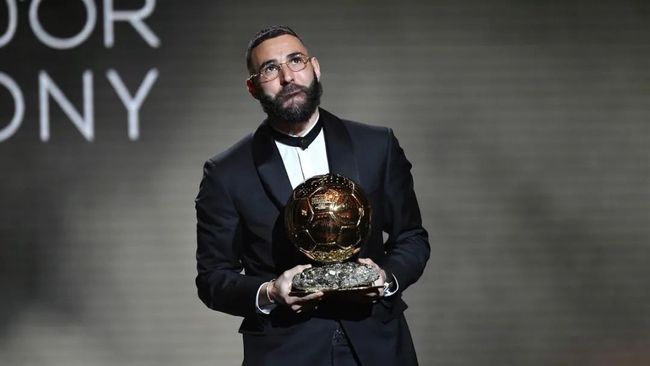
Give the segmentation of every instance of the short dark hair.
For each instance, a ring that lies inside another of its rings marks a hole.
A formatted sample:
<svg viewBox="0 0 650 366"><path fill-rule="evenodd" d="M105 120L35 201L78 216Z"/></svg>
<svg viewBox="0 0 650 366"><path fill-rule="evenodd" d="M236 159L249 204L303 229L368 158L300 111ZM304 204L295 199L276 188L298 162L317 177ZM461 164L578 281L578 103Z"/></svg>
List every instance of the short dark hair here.
<svg viewBox="0 0 650 366"><path fill-rule="evenodd" d="M258 71L252 69L252 63L251 58L252 50L264 41L273 38L283 35L291 35L297 38L302 42L302 40L292 29L287 26L283 25L274 25L263 29L258 32L250 41L247 48L246 53L246 62L247 68L250 74L253 74Z"/></svg>

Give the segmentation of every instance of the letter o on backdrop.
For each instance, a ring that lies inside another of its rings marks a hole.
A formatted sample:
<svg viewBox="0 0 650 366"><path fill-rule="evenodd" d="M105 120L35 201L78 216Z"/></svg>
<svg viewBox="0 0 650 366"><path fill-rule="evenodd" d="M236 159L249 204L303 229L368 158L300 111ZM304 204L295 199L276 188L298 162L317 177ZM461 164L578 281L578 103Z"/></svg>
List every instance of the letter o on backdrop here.
<svg viewBox="0 0 650 366"><path fill-rule="evenodd" d="M15 111L12 119L8 125L4 128L0 129L0 143L13 135L21 125L25 109L23 96L19 87L14 80L4 73L0 72L0 84L7 88L14 100Z"/></svg>
<svg viewBox="0 0 650 366"><path fill-rule="evenodd" d="M17 10L15 0L6 0L8 13L8 23L7 28L4 34L0 38L0 47L2 47L9 43L13 37L15 33L17 25Z"/></svg>
<svg viewBox="0 0 650 366"><path fill-rule="evenodd" d="M60 49L68 49L73 48L84 42L90 35L96 23L97 15L97 11L96 6L92 0L82 0L85 6L87 15L86 22L83 28L79 33L72 37L64 38L55 37L49 34L42 26L38 17L38 9L42 0L32 0L29 11L29 19L30 25L35 34L40 41L51 48Z"/></svg>

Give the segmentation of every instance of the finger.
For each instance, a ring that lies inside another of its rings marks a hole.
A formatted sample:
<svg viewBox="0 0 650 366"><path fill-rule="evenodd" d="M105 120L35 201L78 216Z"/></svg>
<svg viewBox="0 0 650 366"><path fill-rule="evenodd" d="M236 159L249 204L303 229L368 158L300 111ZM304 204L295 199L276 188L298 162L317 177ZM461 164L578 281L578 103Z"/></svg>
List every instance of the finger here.
<svg viewBox="0 0 650 366"><path fill-rule="evenodd" d="M302 298L300 297L292 296L288 295L286 298L286 304L289 305L300 304L304 302L305 301L301 301Z"/></svg>
<svg viewBox="0 0 650 366"><path fill-rule="evenodd" d="M374 262L369 258L358 258L358 262L364 264L370 264Z"/></svg>
<svg viewBox="0 0 650 366"><path fill-rule="evenodd" d="M381 288L375 289L374 293L373 291L374 296L372 297L383 297L384 293L384 291L383 287Z"/></svg>
<svg viewBox="0 0 650 366"><path fill-rule="evenodd" d="M317 293L309 294L305 296L299 297L293 296L289 296L287 299L287 304L303 304L305 303L319 300L323 295L322 291Z"/></svg>
<svg viewBox="0 0 650 366"><path fill-rule="evenodd" d="M311 264L308 264L304 265L298 265L286 271L285 273L287 273L288 277L293 278L293 276L304 271L306 269L311 268Z"/></svg>
<svg viewBox="0 0 650 366"><path fill-rule="evenodd" d="M369 289L365 292L361 293L366 297L380 297L382 293L383 289L384 288L372 288L370 289Z"/></svg>
<svg viewBox="0 0 650 366"><path fill-rule="evenodd" d="M308 268L312 267L312 265L310 264L306 264L302 265L298 265L293 268L296 269L300 271L302 271Z"/></svg>
<svg viewBox="0 0 650 366"><path fill-rule="evenodd" d="M359 262L363 264L368 265L374 268L379 269L379 267L372 259L368 258L359 258L358 261Z"/></svg>
<svg viewBox="0 0 650 366"><path fill-rule="evenodd" d="M324 294L324 293L320 291L315 293L314 293L306 295L306 296L299 297L297 298L297 302L307 302L317 300L321 298Z"/></svg>

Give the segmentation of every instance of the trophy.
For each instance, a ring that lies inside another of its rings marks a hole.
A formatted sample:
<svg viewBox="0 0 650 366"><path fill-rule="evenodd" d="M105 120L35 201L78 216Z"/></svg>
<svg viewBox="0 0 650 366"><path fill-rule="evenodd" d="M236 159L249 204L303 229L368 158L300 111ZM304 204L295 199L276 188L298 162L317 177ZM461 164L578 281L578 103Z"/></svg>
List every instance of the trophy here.
<svg viewBox="0 0 650 366"><path fill-rule="evenodd" d="M372 285L379 277L378 271L370 266L350 261L351 257L359 252L370 231L371 208L360 186L348 178L335 174L327 174L312 177L295 188L284 212L286 230L290 240L306 257L315 262L314 266L293 277L291 295L296 296L320 291L324 292L361 291L382 287Z"/></svg>

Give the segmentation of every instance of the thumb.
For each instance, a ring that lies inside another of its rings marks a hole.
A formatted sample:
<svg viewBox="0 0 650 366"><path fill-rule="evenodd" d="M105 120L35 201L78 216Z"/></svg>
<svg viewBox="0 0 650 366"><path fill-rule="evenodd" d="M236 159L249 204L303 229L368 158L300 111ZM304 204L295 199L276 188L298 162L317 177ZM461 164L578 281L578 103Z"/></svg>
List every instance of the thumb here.
<svg viewBox="0 0 650 366"><path fill-rule="evenodd" d="M288 271L291 275L294 275L300 273L309 268L311 268L311 264L308 264L304 265L298 265L294 267Z"/></svg>

